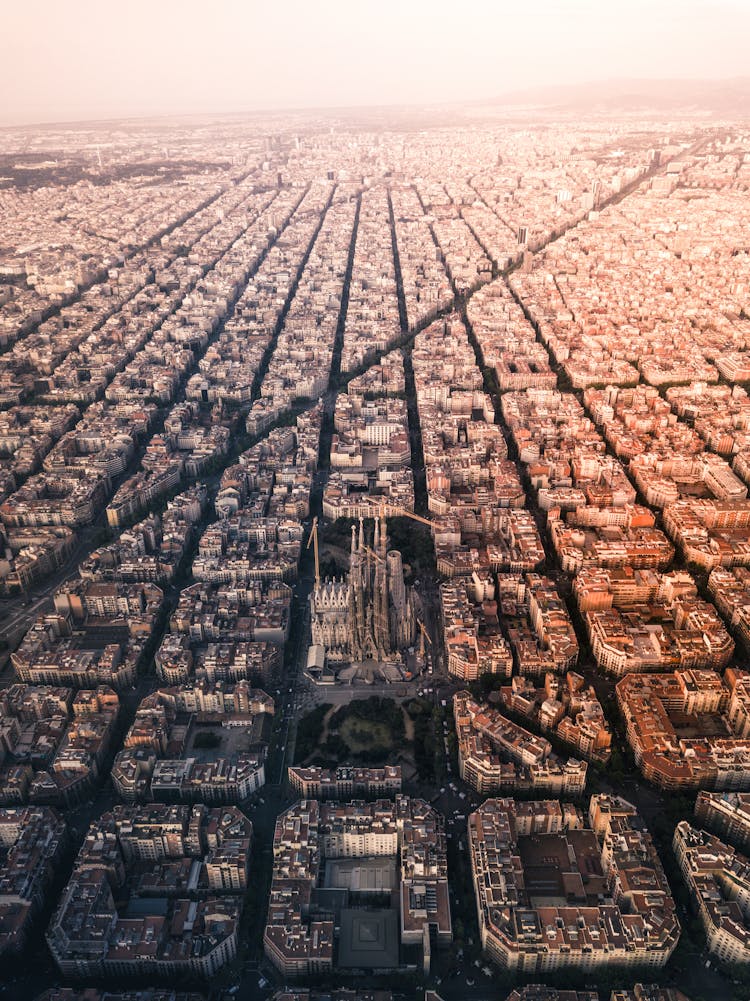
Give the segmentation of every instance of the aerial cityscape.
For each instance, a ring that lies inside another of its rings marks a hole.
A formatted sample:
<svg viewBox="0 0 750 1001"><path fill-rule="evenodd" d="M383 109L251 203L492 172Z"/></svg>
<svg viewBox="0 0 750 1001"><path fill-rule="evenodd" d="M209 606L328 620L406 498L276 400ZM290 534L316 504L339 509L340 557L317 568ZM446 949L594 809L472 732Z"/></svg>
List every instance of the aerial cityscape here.
<svg viewBox="0 0 750 1001"><path fill-rule="evenodd" d="M347 55L352 95L329 101L329 78L310 79L309 100L292 101L293 68L246 105L209 111L187 91L157 90L146 69L127 100L111 80L87 102L65 82L19 92L0 121L0 1001L749 1001L750 971L750 83L713 70L702 90L695 79L584 86L577 76L502 81L494 91L424 99L417 89L371 97ZM133 25L111 40L114 67ZM58 11L42 29L51 53Z"/></svg>

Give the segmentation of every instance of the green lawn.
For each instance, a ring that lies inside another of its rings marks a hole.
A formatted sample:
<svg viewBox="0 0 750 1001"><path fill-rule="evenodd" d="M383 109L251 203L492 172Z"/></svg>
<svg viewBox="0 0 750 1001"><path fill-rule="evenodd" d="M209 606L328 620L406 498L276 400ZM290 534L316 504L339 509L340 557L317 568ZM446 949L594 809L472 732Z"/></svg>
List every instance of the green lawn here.
<svg viewBox="0 0 750 1001"><path fill-rule="evenodd" d="M390 728L384 723L375 721L360 719L350 716L341 725L339 729L339 735L345 742L352 753L358 753L370 750L375 747L389 749L393 746L393 738Z"/></svg>

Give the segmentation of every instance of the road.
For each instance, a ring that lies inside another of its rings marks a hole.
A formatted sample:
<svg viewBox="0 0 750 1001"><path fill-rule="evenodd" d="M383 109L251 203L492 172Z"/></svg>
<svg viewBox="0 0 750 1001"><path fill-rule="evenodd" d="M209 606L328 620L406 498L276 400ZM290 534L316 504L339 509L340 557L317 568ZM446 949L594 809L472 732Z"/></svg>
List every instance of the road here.
<svg viewBox="0 0 750 1001"><path fill-rule="evenodd" d="M299 579L295 589L293 612L295 623L291 642L287 646L285 658L285 669L281 689L277 690L276 714L281 720L276 745L271 747L270 756L272 763L267 770L277 788L285 785L287 764L293 762L296 721L308 699L298 698L307 656L309 624L309 598L314 582L312 576L306 575Z"/></svg>

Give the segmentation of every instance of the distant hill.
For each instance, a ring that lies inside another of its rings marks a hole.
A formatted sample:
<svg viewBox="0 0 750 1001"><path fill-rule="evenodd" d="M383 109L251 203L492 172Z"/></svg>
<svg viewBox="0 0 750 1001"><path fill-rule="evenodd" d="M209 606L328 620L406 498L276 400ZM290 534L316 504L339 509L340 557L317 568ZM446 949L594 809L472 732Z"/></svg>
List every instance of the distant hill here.
<svg viewBox="0 0 750 1001"><path fill-rule="evenodd" d="M543 106L557 111L574 112L661 110L673 112L678 109L689 109L706 112L719 117L750 117L750 76L725 80L646 80L620 79L573 85L532 87L507 93L482 103L503 106L526 105Z"/></svg>

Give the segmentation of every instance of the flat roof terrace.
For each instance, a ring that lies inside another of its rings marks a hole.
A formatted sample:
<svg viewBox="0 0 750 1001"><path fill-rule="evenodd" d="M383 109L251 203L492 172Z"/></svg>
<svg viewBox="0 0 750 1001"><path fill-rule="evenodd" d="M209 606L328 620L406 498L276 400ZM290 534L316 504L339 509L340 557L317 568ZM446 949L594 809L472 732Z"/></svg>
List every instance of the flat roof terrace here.
<svg viewBox="0 0 750 1001"><path fill-rule="evenodd" d="M399 951L398 920L396 911L392 909L362 910L346 909L341 911L341 929L339 942L338 967L342 968L375 969L396 969L399 964Z"/></svg>
<svg viewBox="0 0 750 1001"><path fill-rule="evenodd" d="M600 895L606 893L606 883L601 866L600 853L595 834L589 830L574 830L563 834L549 834L521 836L517 843L524 874L524 883L530 905L534 907L547 906L564 906L573 903L597 904Z"/></svg>
<svg viewBox="0 0 750 1001"><path fill-rule="evenodd" d="M667 713L676 735L680 739L703 738L727 738L733 736L733 732L719 713L688 713L669 707Z"/></svg>
<svg viewBox="0 0 750 1001"><path fill-rule="evenodd" d="M395 858L378 857L370 859L365 858L349 859L326 859L324 882L325 888L346 889L354 893L389 893L398 887L398 881Z"/></svg>

